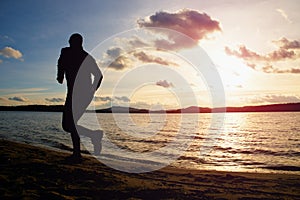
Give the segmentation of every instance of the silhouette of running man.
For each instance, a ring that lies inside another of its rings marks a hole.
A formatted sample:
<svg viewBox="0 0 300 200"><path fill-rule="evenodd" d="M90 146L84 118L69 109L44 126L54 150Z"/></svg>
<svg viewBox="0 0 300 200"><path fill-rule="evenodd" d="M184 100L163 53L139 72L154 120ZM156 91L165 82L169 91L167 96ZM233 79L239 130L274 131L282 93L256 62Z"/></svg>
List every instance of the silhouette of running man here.
<svg viewBox="0 0 300 200"><path fill-rule="evenodd" d="M58 83L62 84L65 76L67 83L67 95L64 107L62 122L62 126L65 131L70 133L71 135L73 146L73 153L69 160L76 162L81 162L80 143L80 138L79 134L90 137L94 147L94 152L96 155L100 154L101 148L101 141L103 134L101 130L90 130L77 124L79 120L92 100L95 92L99 87L103 78L103 76L94 59L82 48L83 38L80 34L76 33L71 35L69 42L70 46L61 49L61 53L57 65L57 79Z"/></svg>

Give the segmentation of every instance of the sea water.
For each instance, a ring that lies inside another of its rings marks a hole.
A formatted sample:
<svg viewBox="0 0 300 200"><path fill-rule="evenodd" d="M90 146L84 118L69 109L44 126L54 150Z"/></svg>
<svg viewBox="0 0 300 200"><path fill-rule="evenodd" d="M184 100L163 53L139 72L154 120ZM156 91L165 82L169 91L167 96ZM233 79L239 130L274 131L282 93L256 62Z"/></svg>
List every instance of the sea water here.
<svg viewBox="0 0 300 200"><path fill-rule="evenodd" d="M110 160L123 160L134 163L147 163L171 165L175 167L191 169L210 170L239 171L300 174L300 112L261 112L259 113L221 113L179 114L136 114L86 113L80 123L91 129L97 129L101 128L104 132L103 149L100 161L105 159ZM0 138L27 143L63 151L70 151L72 147L70 135L61 129L61 113L49 112L17 112L13 111L7 112L1 111L0 116ZM83 148L88 152L93 153L93 147L89 138L82 137Z"/></svg>

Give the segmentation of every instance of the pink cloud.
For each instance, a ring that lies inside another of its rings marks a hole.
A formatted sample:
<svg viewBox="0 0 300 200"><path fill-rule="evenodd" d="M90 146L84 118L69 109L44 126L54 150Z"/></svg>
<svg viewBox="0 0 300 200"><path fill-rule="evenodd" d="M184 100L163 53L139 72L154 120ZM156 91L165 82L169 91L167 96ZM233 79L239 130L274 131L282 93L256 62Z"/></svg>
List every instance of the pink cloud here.
<svg viewBox="0 0 300 200"><path fill-rule="evenodd" d="M227 55L234 56L241 59L250 67L255 70L259 70L268 73L300 73L300 69L296 68L280 69L276 67L276 63L281 61L294 61L300 57L298 49L300 49L300 42L296 40L291 41L285 38L280 38L282 39L272 42L279 48L275 50L266 54L261 54L254 52L242 45L236 50L231 49L226 46L224 50Z"/></svg>
<svg viewBox="0 0 300 200"><path fill-rule="evenodd" d="M300 42L297 40L295 40L291 41L284 37L278 40L273 41L273 43L274 43L280 47L286 49L299 49L300 47Z"/></svg>
<svg viewBox="0 0 300 200"><path fill-rule="evenodd" d="M151 16L147 19L139 19L137 23L141 27L150 27L165 28L174 30L185 34L197 41L201 40L208 34L217 31L221 31L221 29L218 21L211 19L211 17L205 13L201 13L195 10L184 9L178 11L174 13L171 13L163 11L158 12Z"/></svg>
<svg viewBox="0 0 300 200"><path fill-rule="evenodd" d="M170 82L165 81L167 80L161 80L157 82L156 81L156 85L166 88L173 87L175 86Z"/></svg>
<svg viewBox="0 0 300 200"><path fill-rule="evenodd" d="M210 34L214 32L221 31L221 28L218 21L211 19L211 17L205 13L200 13L199 11L187 9L183 9L173 13L168 12L164 11L157 12L149 17L148 18L140 19L136 23L141 27L145 27L158 28L156 29L149 29L152 31L161 33L168 37L167 39L159 39L154 42L157 48L172 50L177 50L194 47L201 40L205 38ZM188 39L183 37L178 37L179 33L185 34L187 36L192 39ZM174 31L180 32L176 35Z"/></svg>
<svg viewBox="0 0 300 200"><path fill-rule="evenodd" d="M244 59L245 60L258 60L262 59L262 56L248 49L243 45L241 45L238 50L233 50L226 46L225 48L225 52L228 56L229 55Z"/></svg>
<svg viewBox="0 0 300 200"><path fill-rule="evenodd" d="M139 51L141 52L135 52L133 55L139 60L146 63L156 63L162 65L170 66L170 65L174 66L178 66L177 64L168 60L164 59L160 57L153 56L145 53L144 51Z"/></svg>

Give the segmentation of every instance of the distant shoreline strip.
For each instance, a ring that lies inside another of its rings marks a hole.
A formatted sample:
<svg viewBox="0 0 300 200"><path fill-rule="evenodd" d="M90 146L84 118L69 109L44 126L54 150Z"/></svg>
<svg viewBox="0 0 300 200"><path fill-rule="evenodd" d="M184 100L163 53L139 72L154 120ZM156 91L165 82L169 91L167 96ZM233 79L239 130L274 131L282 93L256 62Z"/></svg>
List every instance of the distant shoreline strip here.
<svg viewBox="0 0 300 200"><path fill-rule="evenodd" d="M235 112L300 112L300 103L288 103L284 104L279 104L261 105L255 106L233 107L228 107L212 108L192 106L185 108L178 109L162 110L156 110L156 111L144 109L140 109L129 107L112 107L103 109L93 110L88 110L88 112L105 113L163 113L167 113L171 114L182 113L182 114L187 113L212 113ZM62 112L65 106L62 105L23 105L19 106L0 106L0 111L24 111L45 112Z"/></svg>

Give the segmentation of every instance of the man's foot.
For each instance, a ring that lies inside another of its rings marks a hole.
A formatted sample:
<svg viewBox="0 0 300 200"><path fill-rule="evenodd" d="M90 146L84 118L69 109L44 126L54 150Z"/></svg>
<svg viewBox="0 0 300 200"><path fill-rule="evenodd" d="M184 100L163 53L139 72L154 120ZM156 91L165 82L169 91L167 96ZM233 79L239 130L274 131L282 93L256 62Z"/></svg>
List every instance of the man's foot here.
<svg viewBox="0 0 300 200"><path fill-rule="evenodd" d="M93 137L91 139L92 143L94 146L94 155L100 155L101 149L102 151L102 146L101 141L103 137L103 131L101 130L97 130L93 131L94 133Z"/></svg>
<svg viewBox="0 0 300 200"><path fill-rule="evenodd" d="M68 163L77 164L82 162L82 158L80 154L72 154L72 155L67 157L66 160Z"/></svg>

